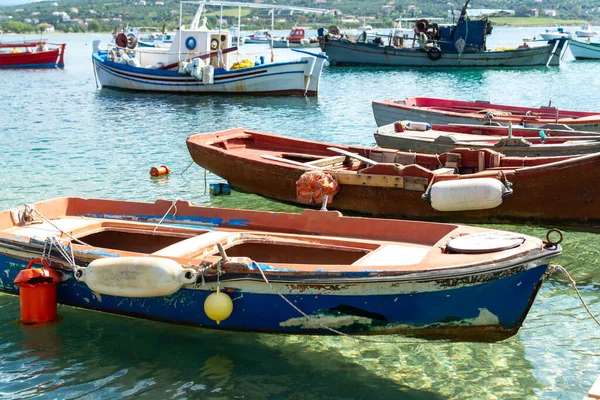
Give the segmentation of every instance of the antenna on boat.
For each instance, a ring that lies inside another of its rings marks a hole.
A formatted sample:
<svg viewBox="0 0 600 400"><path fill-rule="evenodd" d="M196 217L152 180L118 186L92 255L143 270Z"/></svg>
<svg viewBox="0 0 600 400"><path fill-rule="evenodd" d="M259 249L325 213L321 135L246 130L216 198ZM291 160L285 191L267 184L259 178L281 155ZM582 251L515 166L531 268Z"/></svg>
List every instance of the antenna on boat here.
<svg viewBox="0 0 600 400"><path fill-rule="evenodd" d="M237 41L236 62L238 62L239 58L239 48L241 44L241 6L238 6L238 20L237 37Z"/></svg>
<svg viewBox="0 0 600 400"><path fill-rule="evenodd" d="M273 48L274 44L273 42L274 38L274 8L270 10L272 14L271 17L271 34L270 32L271 40L271 62L274 62L274 52Z"/></svg>

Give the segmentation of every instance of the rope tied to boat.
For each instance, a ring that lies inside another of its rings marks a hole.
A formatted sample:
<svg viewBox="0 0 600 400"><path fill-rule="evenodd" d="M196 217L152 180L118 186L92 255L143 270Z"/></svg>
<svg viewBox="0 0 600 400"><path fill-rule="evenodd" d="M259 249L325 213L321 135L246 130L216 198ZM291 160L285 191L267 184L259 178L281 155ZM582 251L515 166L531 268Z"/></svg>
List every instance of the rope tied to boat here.
<svg viewBox="0 0 600 400"><path fill-rule="evenodd" d="M46 217L33 206L25 203L23 211L20 216L21 221L24 225L28 225L34 223L40 223L33 217L33 213L37 214L44 222L46 222L62 234L66 236L73 241L86 246L90 246L84 242L73 236L59 227Z"/></svg>
<svg viewBox="0 0 600 400"><path fill-rule="evenodd" d="M338 335L348 337L360 341L375 343L385 343L390 344L396 342L370 340L350 335L330 327L324 324L319 321L313 316L307 314L294 304L275 288L270 282L267 278L259 264L253 261L248 264L248 268L256 268L261 274L263 279L271 289L276 294L281 298L289 305L300 314L309 320L322 328L327 330Z"/></svg>
<svg viewBox="0 0 600 400"><path fill-rule="evenodd" d="M572 277L566 270L565 268L559 265L549 265L547 273L548 277L557 271L562 272L565 277L569 280L584 308L590 316L596 323L596 324L600 326L600 322L597 317L595 317L584 300L577 286L576 281Z"/></svg>
<svg viewBox="0 0 600 400"><path fill-rule="evenodd" d="M62 245L58 239L54 237L48 237L45 241L41 256L41 260L45 260L50 261L51 254L52 248L56 248L56 249L72 269L75 271L80 268L75 264L75 257L71 246L66 247Z"/></svg>
<svg viewBox="0 0 600 400"><path fill-rule="evenodd" d="M155 233L158 228L168 215L172 208L173 209L175 210L172 216L173 220L174 219L178 211L176 205L176 203L181 199L177 198L174 200L173 200L171 205L169 208L160 220L156 225L152 232L153 233Z"/></svg>

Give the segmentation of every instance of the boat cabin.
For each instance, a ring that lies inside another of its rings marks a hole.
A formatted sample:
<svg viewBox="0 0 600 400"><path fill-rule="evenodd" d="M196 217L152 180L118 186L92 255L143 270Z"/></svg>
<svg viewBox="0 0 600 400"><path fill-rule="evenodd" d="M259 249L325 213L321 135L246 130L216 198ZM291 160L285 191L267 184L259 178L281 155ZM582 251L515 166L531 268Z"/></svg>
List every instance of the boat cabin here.
<svg viewBox="0 0 600 400"><path fill-rule="evenodd" d="M293 28L287 38L290 43L298 43L303 39L305 38L305 30L302 28Z"/></svg>
<svg viewBox="0 0 600 400"><path fill-rule="evenodd" d="M187 29L183 24L175 34L169 47L166 46L158 48L146 47L136 48L135 52L135 56L142 67L150 66L174 64L181 60L190 59L196 56L230 48L232 45L231 33L227 30L209 30L206 26L206 18L204 18L201 26L197 27L193 24ZM229 55L223 52L220 64L216 59L218 57L211 57L211 64L216 67L228 67L230 64Z"/></svg>

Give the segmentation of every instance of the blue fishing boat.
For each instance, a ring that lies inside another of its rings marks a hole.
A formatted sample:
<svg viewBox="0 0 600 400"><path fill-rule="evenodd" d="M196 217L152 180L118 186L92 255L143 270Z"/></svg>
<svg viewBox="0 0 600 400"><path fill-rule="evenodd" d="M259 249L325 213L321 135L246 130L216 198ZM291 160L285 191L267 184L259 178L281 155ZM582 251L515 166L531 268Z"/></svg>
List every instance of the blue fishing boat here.
<svg viewBox="0 0 600 400"><path fill-rule="evenodd" d="M515 48L487 50L486 37L492 33L492 24L487 18L468 19L467 7L470 0L467 0L456 24L440 24L424 19L416 21L411 45L407 46L405 36L392 30L388 36L379 37L369 40L366 34L356 39L351 35L343 32L333 25L327 30L319 28L319 36L322 50L328 55L331 65L346 66L430 67L515 67L538 66L558 66L562 53L567 47L568 39L564 38L549 41L547 44L533 47L524 44Z"/></svg>
<svg viewBox="0 0 600 400"><path fill-rule="evenodd" d="M92 58L97 83L103 87L140 91L206 94L224 93L233 94L317 96L323 66L327 59L326 56L298 50L301 57L295 60L275 63L273 54L269 63L262 56L260 64L245 59L235 63L237 47L232 45L232 33L228 30L208 29L206 25L206 16L202 17L207 2L188 2L181 2L200 5L190 26L186 27L181 24L169 46L157 47L146 47L136 46L133 40L123 35L105 49L101 49L98 42L94 43L94 51ZM210 2L210 5L238 6L238 3L230 3L222 2ZM250 8L276 8L277 6L249 4Z"/></svg>
<svg viewBox="0 0 600 400"><path fill-rule="evenodd" d="M95 199L61 198L0 212L0 291L19 294L15 280L19 274L19 285L45 285L45 280L24 281L22 272L32 260L41 259L49 272L44 276L56 276L57 301L62 304L134 317L216 329L297 334L381 334L399 333L426 338L472 341L495 341L514 335L522 324L548 271L548 261L562 252L559 244L524 235L474 227L424 222L344 217L336 211L307 210L301 214L292 214L196 207L185 201L145 203Z"/></svg>

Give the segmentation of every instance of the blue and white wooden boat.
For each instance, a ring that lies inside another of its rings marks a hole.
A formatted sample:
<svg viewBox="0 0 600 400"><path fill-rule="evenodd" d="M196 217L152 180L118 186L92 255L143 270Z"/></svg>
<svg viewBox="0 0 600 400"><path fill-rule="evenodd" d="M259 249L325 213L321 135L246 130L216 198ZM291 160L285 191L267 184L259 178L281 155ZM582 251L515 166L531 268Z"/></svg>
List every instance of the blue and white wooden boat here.
<svg viewBox="0 0 600 400"><path fill-rule="evenodd" d="M573 39L569 41L569 47L571 52L573 56L576 60L596 60L600 59L600 43L597 42L585 41Z"/></svg>
<svg viewBox="0 0 600 400"><path fill-rule="evenodd" d="M196 207L185 201L145 203L63 197L0 212L0 291L19 294L13 280L32 260L41 257L64 276L57 288L58 302L76 307L165 322L229 330L299 334L372 334L398 333L421 337L473 341L495 341L514 335L522 324L547 273L549 260L561 253L560 245L524 235L474 227L424 222L346 217L335 211L306 210L303 214L293 214ZM205 302L218 289L231 308L218 318L219 324Z"/></svg>
<svg viewBox="0 0 600 400"><path fill-rule="evenodd" d="M405 39L401 33L392 32L387 36L368 39L366 35L356 41L351 35L339 31L338 27L332 27L327 31L321 28L319 34L322 50L328 55L331 65L344 66L420 67L511 67L556 66L560 64L561 55L568 42L567 38L549 41L547 44L533 47L525 44L513 49L487 50L486 36L491 34L492 30L491 22L486 17L472 20L467 17L467 1L456 24L439 24L423 19L416 21L414 28L414 38L409 41L413 45L407 48Z"/></svg>
<svg viewBox="0 0 600 400"><path fill-rule="evenodd" d="M177 32L170 47L143 47L129 48L112 45L102 51L96 42L92 58L97 82L104 87L140 91L210 94L221 93L264 95L300 95L313 96L317 95L323 66L328 57L300 51L303 57L292 61L264 63L245 68L236 68L234 53L238 48L232 46L231 31L218 29L210 30L206 27L206 18L203 18L204 23L200 25L201 15L204 9L205 2L181 2L199 4L199 8L190 27L182 26ZM211 5L229 4L225 2L210 2Z"/></svg>

